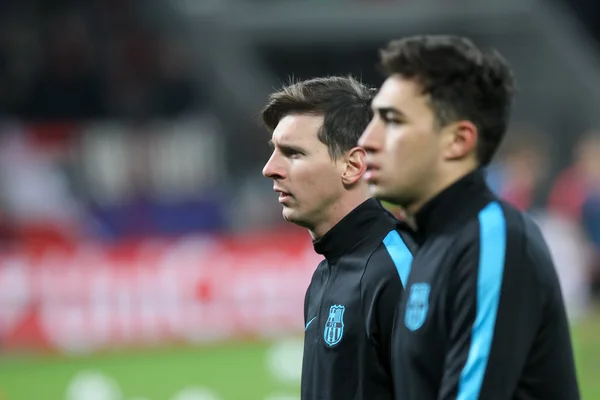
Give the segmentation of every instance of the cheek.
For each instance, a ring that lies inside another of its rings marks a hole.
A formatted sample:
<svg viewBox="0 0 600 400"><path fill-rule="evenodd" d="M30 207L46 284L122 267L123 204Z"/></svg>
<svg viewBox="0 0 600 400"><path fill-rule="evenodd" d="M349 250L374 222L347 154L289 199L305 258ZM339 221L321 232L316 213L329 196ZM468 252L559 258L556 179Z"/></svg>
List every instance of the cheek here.
<svg viewBox="0 0 600 400"><path fill-rule="evenodd" d="M316 201L317 202L324 207L328 204L335 202L344 191L344 187L341 178L341 173L337 168L330 165L326 167L324 166L319 172L314 182L316 187L317 193L315 193Z"/></svg>
<svg viewBox="0 0 600 400"><path fill-rule="evenodd" d="M316 167L312 176L311 177L310 184L312 184L313 188L323 194L325 194L335 190L340 183L339 175L338 171L334 167L329 164L324 164Z"/></svg>
<svg viewBox="0 0 600 400"><path fill-rule="evenodd" d="M410 132L401 131L389 135L387 140L388 154L392 159L391 161L395 164L401 164L409 162L416 154L419 150L420 145L416 136Z"/></svg>
<svg viewBox="0 0 600 400"><path fill-rule="evenodd" d="M314 162L304 166L307 168L299 169L296 175L296 183L300 186L302 186L302 194L316 201L321 197L334 190L336 182L337 171L335 169L330 163L322 162Z"/></svg>
<svg viewBox="0 0 600 400"><path fill-rule="evenodd" d="M391 135L388 141L389 145L388 153L392 158L390 161L398 172L411 170L420 166L430 167L435 161L438 150L438 143L430 137L427 132L413 131L406 130L397 135Z"/></svg>

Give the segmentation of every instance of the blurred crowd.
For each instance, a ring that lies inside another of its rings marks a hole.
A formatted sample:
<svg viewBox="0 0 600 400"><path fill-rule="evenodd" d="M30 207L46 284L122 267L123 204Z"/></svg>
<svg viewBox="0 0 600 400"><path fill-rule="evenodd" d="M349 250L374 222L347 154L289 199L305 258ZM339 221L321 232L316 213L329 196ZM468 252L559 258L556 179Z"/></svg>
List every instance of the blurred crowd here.
<svg viewBox="0 0 600 400"><path fill-rule="evenodd" d="M260 166L247 173L255 178L246 181L227 174L222 155L225 151L218 125L212 119L194 65L193 51L181 33L162 29L148 10L140 12L142 2L113 0L67 1L0 1L0 118L4 121L0 128L0 243L7 245L22 242L66 242L83 239L114 240L206 232L234 232L243 222L255 229L283 229L280 212L268 182L260 177ZM573 149L552 149L543 133L530 127L514 129L489 172L489 183L499 195L536 217L549 242L574 308L586 302L591 292L600 286L600 131L587 131ZM555 151L572 151L571 163L555 174L546 166ZM570 0L570 4L584 15L597 1ZM177 121L171 125L153 122L162 119ZM108 120L128 121L110 125L99 122ZM371 58L364 57L365 68L372 65ZM590 19L589 28L600 26Z"/></svg>
<svg viewBox="0 0 600 400"><path fill-rule="evenodd" d="M184 113L197 104L199 90L195 87L190 52L180 34L165 31L146 13L140 12L140 5L133 1L105 0L80 1L36 0L10 1L0 1L0 115L23 118L27 120L91 119L107 117L137 118L162 116L173 117Z"/></svg>
<svg viewBox="0 0 600 400"><path fill-rule="evenodd" d="M557 174L549 174L547 166L552 153L543 134L520 130L511 133L504 147L489 170L488 178L490 186L503 198L517 207L531 214L537 221L544 234L556 263L566 296L567 304L574 310L584 310L590 296L600 294L600 134L597 130L583 134L572 151L571 162Z"/></svg>

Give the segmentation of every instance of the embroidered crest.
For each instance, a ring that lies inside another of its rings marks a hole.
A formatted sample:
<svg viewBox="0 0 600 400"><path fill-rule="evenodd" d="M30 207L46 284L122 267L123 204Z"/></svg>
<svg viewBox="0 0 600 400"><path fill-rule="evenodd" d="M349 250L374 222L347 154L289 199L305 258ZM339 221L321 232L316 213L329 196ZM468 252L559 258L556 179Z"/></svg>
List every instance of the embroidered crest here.
<svg viewBox="0 0 600 400"><path fill-rule="evenodd" d="M427 283L415 283L411 285L405 313L405 325L410 331L415 331L422 327L426 319L429 305L430 285Z"/></svg>
<svg viewBox="0 0 600 400"><path fill-rule="evenodd" d="M328 318L325 324L324 335L324 340L327 345L332 346L338 344L341 340L343 336L344 326L343 318L345 309L345 306L339 305L331 305Z"/></svg>

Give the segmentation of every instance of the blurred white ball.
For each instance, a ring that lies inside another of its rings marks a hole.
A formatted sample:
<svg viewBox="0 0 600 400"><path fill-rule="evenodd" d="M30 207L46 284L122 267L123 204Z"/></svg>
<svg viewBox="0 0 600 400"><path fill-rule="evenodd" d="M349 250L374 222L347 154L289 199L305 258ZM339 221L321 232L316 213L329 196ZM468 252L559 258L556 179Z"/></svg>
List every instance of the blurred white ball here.
<svg viewBox="0 0 600 400"><path fill-rule="evenodd" d="M201 387L189 387L183 389L173 396L170 400L221 400L223 399L213 391L207 388Z"/></svg>
<svg viewBox="0 0 600 400"><path fill-rule="evenodd" d="M303 341L299 339L287 339L276 342L268 351L266 357L266 362L269 372L278 380L285 383L298 383L301 379L303 348Z"/></svg>
<svg viewBox="0 0 600 400"><path fill-rule="evenodd" d="M78 373L71 381L67 389L66 396L66 400L122 400L122 393L116 381L108 376L98 371L90 370L86 370Z"/></svg>

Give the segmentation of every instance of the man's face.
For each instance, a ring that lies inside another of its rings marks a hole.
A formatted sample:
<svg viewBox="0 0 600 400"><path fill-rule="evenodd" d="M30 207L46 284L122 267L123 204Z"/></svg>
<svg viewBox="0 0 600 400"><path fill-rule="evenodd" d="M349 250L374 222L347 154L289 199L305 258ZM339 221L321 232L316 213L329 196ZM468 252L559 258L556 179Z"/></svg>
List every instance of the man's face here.
<svg viewBox="0 0 600 400"><path fill-rule="evenodd" d="M341 176L343 172L343 162L336 162L330 157L327 146L318 139L318 133L323 123L323 117L310 115L289 115L281 119L272 135L271 143L273 147L273 153L263 169L263 176L274 180L274 190L279 193L279 201L283 208L283 217L288 221L307 228L312 229L327 219L333 207L344 191Z"/></svg>
<svg viewBox="0 0 600 400"><path fill-rule="evenodd" d="M429 105L428 98L421 93L420 88L415 82L396 76L392 76L386 80L372 103L374 117L358 142L367 152L367 171L365 176L375 197L406 207L422 200L435 180L436 172L441 163L445 137L437 131L435 117Z"/></svg>

